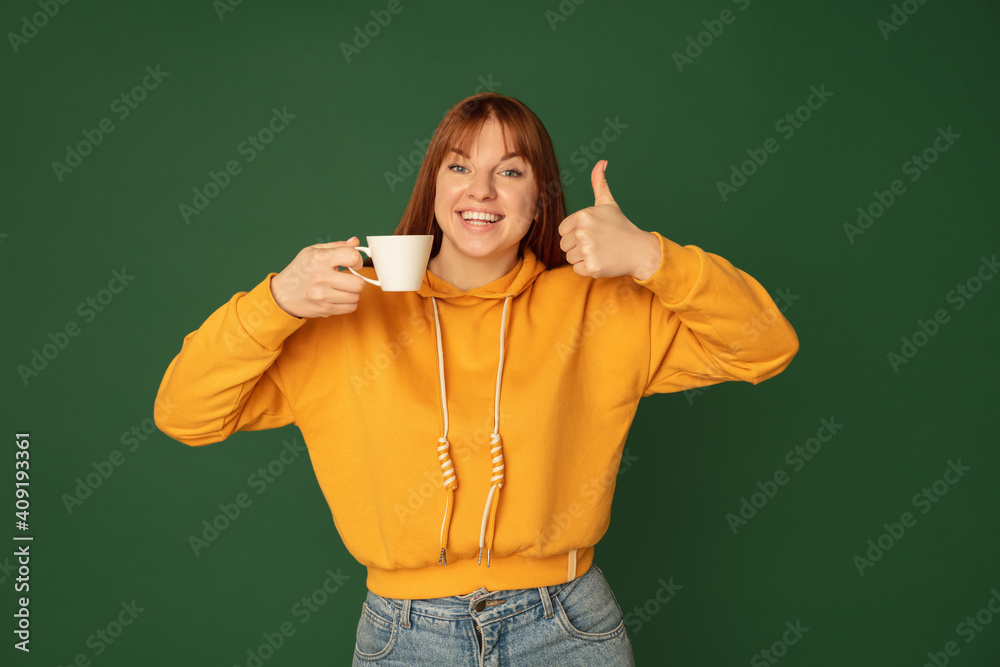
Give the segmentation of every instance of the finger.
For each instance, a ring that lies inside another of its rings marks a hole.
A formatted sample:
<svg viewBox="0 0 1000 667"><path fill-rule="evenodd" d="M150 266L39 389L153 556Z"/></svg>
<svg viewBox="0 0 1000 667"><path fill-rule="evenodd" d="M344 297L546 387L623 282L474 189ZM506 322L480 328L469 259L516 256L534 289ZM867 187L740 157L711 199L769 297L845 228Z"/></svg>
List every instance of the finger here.
<svg viewBox="0 0 1000 667"><path fill-rule="evenodd" d="M591 177L595 200L595 206L606 204L617 205L612 195L606 179L605 171L608 163L607 159L597 163L592 171Z"/></svg>
<svg viewBox="0 0 1000 667"><path fill-rule="evenodd" d="M313 247L321 249L327 249L348 246L356 246L360 244L360 240L356 236L344 241L338 241L316 244Z"/></svg>
<svg viewBox="0 0 1000 667"><path fill-rule="evenodd" d="M349 272L335 272L330 278L327 286L335 290L357 294L361 293L367 284L362 278Z"/></svg>
<svg viewBox="0 0 1000 667"><path fill-rule="evenodd" d="M360 299L360 295L354 292L330 289L323 290L317 289L317 296L315 299L316 304L323 310L327 310L331 307L339 305L352 304L357 304Z"/></svg>
<svg viewBox="0 0 1000 667"><path fill-rule="evenodd" d="M341 315L355 312L358 307L358 303L352 304L341 304L335 307L333 314Z"/></svg>
<svg viewBox="0 0 1000 667"><path fill-rule="evenodd" d="M565 241L565 251L575 247L590 247L593 243L593 233L590 227L578 227L561 239L561 246Z"/></svg>
<svg viewBox="0 0 1000 667"><path fill-rule="evenodd" d="M559 225L557 230L560 235L564 237L575 229L577 225L579 216L574 213L565 217Z"/></svg>
<svg viewBox="0 0 1000 667"><path fill-rule="evenodd" d="M560 249L564 252L568 252L574 248L577 244L576 234L568 234L561 237L560 242Z"/></svg>
<svg viewBox="0 0 1000 667"><path fill-rule="evenodd" d="M582 250L579 248L575 247L566 252L566 257L568 262L575 265L576 264L582 262L584 258Z"/></svg>
<svg viewBox="0 0 1000 667"><path fill-rule="evenodd" d="M362 255L359 251L353 249L349 250L345 248L343 252L353 253L350 255L354 260L354 262L350 264L341 264L341 266L349 266L354 269L358 270L362 268L364 259Z"/></svg>
<svg viewBox="0 0 1000 667"><path fill-rule="evenodd" d="M343 305L358 304L360 300L360 295L354 292L336 290L329 293L324 300L325 303L332 305Z"/></svg>
<svg viewBox="0 0 1000 667"><path fill-rule="evenodd" d="M363 266L363 257L360 252L353 247L346 245L349 242L335 242L340 244L339 246L327 248L318 248L315 256L321 266L327 266L336 271L341 267L359 269ZM321 244L325 246L329 244Z"/></svg>
<svg viewBox="0 0 1000 667"><path fill-rule="evenodd" d="M336 315L348 314L356 311L358 307L358 303L349 303L341 304L328 304L322 311L319 316L324 318Z"/></svg>

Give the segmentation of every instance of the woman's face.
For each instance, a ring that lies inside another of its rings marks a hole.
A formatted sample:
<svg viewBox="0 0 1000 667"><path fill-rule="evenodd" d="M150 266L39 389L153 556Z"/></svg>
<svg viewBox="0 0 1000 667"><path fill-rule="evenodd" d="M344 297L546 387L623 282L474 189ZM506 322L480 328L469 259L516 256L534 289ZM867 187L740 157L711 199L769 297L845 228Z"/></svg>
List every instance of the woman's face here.
<svg viewBox="0 0 1000 667"><path fill-rule="evenodd" d="M494 279L501 277L516 265L518 244L527 232L537 212L537 189L533 172L529 163L503 143L500 125L492 118L486 121L474 143L469 148L472 154L464 155L455 150L445 155L436 178L435 217L443 233L440 250L433 263L453 274L475 269L477 273L496 274ZM465 219L475 212L480 214L477 219Z"/></svg>

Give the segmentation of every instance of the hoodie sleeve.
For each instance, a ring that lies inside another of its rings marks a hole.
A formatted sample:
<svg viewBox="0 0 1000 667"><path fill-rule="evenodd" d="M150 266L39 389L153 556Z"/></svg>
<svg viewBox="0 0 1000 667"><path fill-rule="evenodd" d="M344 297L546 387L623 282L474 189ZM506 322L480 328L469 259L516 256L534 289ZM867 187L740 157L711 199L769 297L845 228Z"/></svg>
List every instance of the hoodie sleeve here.
<svg viewBox="0 0 1000 667"><path fill-rule="evenodd" d="M290 405L282 390L280 374L275 363L287 338L307 321L287 314L274 301L270 287L273 273L251 291L238 293L216 311L196 330L185 337L181 350L169 365L159 387L154 409L154 420L159 429L174 439L193 446L222 441L237 430L256 430L281 427L294 421Z"/></svg>
<svg viewBox="0 0 1000 667"><path fill-rule="evenodd" d="M776 375L787 366L798 351L798 339L793 329L764 288L753 278L723 258L692 245L681 246L653 231L660 241L661 263L656 272L646 280L632 280L654 293L650 305L650 363L644 395L681 391L729 380L740 380L756 384Z"/></svg>

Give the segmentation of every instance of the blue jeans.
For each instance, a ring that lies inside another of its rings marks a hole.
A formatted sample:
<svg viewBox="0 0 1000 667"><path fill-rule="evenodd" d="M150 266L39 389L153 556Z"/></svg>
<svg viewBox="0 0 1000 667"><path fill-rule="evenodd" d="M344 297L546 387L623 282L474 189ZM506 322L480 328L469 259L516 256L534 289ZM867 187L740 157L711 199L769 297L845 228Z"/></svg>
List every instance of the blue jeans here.
<svg viewBox="0 0 1000 667"><path fill-rule="evenodd" d="M540 665L555 667L583 665L634 666L631 644L621 610L602 572L594 565L584 574L571 582L540 588L488 592L485 587L466 595L427 599L408 600L384 598L369 591L363 607L357 633L353 665L461 667L515 667Z"/></svg>

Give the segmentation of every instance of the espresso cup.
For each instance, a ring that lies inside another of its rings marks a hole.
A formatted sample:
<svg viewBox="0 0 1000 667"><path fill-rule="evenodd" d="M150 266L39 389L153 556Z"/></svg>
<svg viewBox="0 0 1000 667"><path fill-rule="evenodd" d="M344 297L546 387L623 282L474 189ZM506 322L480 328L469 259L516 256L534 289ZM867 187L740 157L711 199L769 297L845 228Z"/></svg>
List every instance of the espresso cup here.
<svg viewBox="0 0 1000 667"><path fill-rule="evenodd" d="M384 291L416 291L421 287L429 259L433 241L433 235L391 235L387 236L366 236L368 247L360 246L355 249L371 257L378 280L369 279L348 267L351 272L368 282L380 287Z"/></svg>

